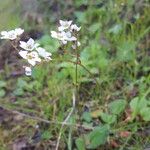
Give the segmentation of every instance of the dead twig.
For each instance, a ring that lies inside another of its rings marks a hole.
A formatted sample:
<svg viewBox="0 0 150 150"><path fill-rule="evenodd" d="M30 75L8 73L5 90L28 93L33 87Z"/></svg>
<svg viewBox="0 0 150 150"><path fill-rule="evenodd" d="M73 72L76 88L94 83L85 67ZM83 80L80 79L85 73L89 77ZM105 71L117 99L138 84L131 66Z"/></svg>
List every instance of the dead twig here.
<svg viewBox="0 0 150 150"><path fill-rule="evenodd" d="M73 92L73 99L72 104L72 108L70 112L62 124L59 134L57 141L56 148L56 150L58 150L61 137L63 130L64 127L70 118L73 113L75 109L76 100L75 95Z"/></svg>

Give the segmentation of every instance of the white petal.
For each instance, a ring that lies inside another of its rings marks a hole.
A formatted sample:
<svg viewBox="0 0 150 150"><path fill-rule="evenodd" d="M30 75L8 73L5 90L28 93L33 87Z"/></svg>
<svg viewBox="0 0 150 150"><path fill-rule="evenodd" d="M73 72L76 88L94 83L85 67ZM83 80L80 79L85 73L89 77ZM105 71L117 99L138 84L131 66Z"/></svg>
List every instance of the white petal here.
<svg viewBox="0 0 150 150"><path fill-rule="evenodd" d="M76 24L72 24L74 25L71 25L71 30L75 30L78 31L82 28L80 26L79 28Z"/></svg>
<svg viewBox="0 0 150 150"><path fill-rule="evenodd" d="M27 44L33 46L34 45L34 41L31 37L27 42Z"/></svg>
<svg viewBox="0 0 150 150"><path fill-rule="evenodd" d="M37 56L34 60L34 61L39 62L41 62L41 59L38 57Z"/></svg>
<svg viewBox="0 0 150 150"><path fill-rule="evenodd" d="M27 76L31 76L32 75L32 71L30 67L25 67L25 73Z"/></svg>
<svg viewBox="0 0 150 150"><path fill-rule="evenodd" d="M6 31L2 31L1 34L3 36L7 35L9 33Z"/></svg>
<svg viewBox="0 0 150 150"><path fill-rule="evenodd" d="M24 31L24 30L20 28L16 28L15 31L18 36L22 34Z"/></svg>
<svg viewBox="0 0 150 150"><path fill-rule="evenodd" d="M36 61L32 59L28 59L29 64L32 64L30 65L35 66L36 65Z"/></svg>
<svg viewBox="0 0 150 150"><path fill-rule="evenodd" d="M59 28L58 26L58 31L63 31L64 29L63 25L62 27L61 25Z"/></svg>
<svg viewBox="0 0 150 150"><path fill-rule="evenodd" d="M25 43L27 42L21 41L20 40L20 45L19 46L24 49L26 49L27 44Z"/></svg>
<svg viewBox="0 0 150 150"><path fill-rule="evenodd" d="M62 42L65 46L67 43L67 41L63 40Z"/></svg>
<svg viewBox="0 0 150 150"><path fill-rule="evenodd" d="M39 43L35 43L34 46L34 48L37 48L40 44Z"/></svg>
<svg viewBox="0 0 150 150"><path fill-rule="evenodd" d="M27 59L27 53L29 52L21 50L19 53L22 58Z"/></svg>
<svg viewBox="0 0 150 150"><path fill-rule="evenodd" d="M53 31L51 31L51 35L53 38L57 38L57 32Z"/></svg>
<svg viewBox="0 0 150 150"><path fill-rule="evenodd" d="M77 45L78 46L82 45L81 44L78 40Z"/></svg>
<svg viewBox="0 0 150 150"><path fill-rule="evenodd" d="M77 38L73 36L70 38L68 38L68 41L76 41L77 39Z"/></svg>

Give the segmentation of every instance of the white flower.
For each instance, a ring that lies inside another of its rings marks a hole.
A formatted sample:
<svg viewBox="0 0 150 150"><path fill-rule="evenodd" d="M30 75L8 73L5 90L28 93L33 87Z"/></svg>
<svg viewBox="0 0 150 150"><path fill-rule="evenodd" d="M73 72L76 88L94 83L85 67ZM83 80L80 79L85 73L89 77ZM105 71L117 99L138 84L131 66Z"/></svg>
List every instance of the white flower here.
<svg viewBox="0 0 150 150"><path fill-rule="evenodd" d="M31 67L24 66L26 67L24 67L25 69L25 73L27 76L31 76L32 75L32 71Z"/></svg>
<svg viewBox="0 0 150 150"><path fill-rule="evenodd" d="M20 36L24 31L24 30L20 28L16 28L15 31L18 36Z"/></svg>
<svg viewBox="0 0 150 150"><path fill-rule="evenodd" d="M64 40L64 36L62 32L59 32L51 31L51 35L52 37L57 39L60 40Z"/></svg>
<svg viewBox="0 0 150 150"><path fill-rule="evenodd" d="M37 51L39 55L40 56L42 57L46 60L52 60L50 56L52 55L52 54L48 52L43 48L39 47L35 49L37 50Z"/></svg>
<svg viewBox="0 0 150 150"><path fill-rule="evenodd" d="M1 39L8 39L13 40L17 38L17 35L15 31L13 30L9 31L2 31L1 34Z"/></svg>
<svg viewBox="0 0 150 150"><path fill-rule="evenodd" d="M81 27L79 27L75 24L73 24L72 26L71 24L71 28L72 32L73 30L78 31L80 31Z"/></svg>
<svg viewBox="0 0 150 150"><path fill-rule="evenodd" d="M69 32L66 32L62 31L64 32L59 32L51 31L51 35L53 38L57 38L57 39L62 41L63 44L67 44L67 41L75 41L78 39L76 37L72 36L71 32L67 31Z"/></svg>
<svg viewBox="0 0 150 150"><path fill-rule="evenodd" d="M57 30L62 31L69 28L72 23L72 21L66 21L60 20L59 23L60 23L60 27L57 28L59 29Z"/></svg>
<svg viewBox="0 0 150 150"><path fill-rule="evenodd" d="M20 28L16 28L15 30L6 31L2 31L1 34L1 39L8 39L13 40L17 38L19 36L24 32L24 30Z"/></svg>
<svg viewBox="0 0 150 150"><path fill-rule="evenodd" d="M69 32L64 32L62 33L64 37L64 40L69 41L76 41L78 39L76 37L72 36L71 32L67 31Z"/></svg>
<svg viewBox="0 0 150 150"><path fill-rule="evenodd" d="M27 42L21 41L20 42L20 47L26 50L31 51L39 46L39 45L40 44L36 43L35 42L31 37Z"/></svg>
<svg viewBox="0 0 150 150"><path fill-rule="evenodd" d="M38 55L38 53L34 51L30 52L22 50L19 52L19 53L21 57L29 61L27 62L33 66L37 65L36 64L36 62L41 62L41 60Z"/></svg>

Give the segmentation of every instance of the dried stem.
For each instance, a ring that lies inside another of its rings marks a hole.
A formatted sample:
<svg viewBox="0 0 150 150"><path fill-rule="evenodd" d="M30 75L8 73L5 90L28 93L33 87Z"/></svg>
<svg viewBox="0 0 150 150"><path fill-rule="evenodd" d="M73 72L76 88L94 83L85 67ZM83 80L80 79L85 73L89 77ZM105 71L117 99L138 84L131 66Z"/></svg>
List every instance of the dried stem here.
<svg viewBox="0 0 150 150"><path fill-rule="evenodd" d="M73 97L72 108L70 112L62 124L59 134L57 141L56 150L58 150L61 137L63 130L64 127L70 118L73 113L75 109L75 105L76 99L75 95L73 92Z"/></svg>

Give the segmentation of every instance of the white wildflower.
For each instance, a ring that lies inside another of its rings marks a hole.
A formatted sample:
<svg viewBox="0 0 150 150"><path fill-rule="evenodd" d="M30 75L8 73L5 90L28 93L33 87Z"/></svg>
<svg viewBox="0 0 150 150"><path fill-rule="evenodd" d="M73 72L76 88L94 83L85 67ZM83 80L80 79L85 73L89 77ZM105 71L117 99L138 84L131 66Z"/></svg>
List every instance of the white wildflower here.
<svg viewBox="0 0 150 150"><path fill-rule="evenodd" d="M1 39L5 39L14 40L24 32L24 30L20 28L16 28L15 30L6 31L2 31L1 34Z"/></svg>
<svg viewBox="0 0 150 150"><path fill-rule="evenodd" d="M17 38L16 32L13 30L9 31L2 31L1 34L1 39L8 39L13 40Z"/></svg>
<svg viewBox="0 0 150 150"><path fill-rule="evenodd" d="M60 20L59 23L60 23L60 27L58 27L59 32L60 31L64 31L64 30L69 28L72 23L72 21L66 21Z"/></svg>
<svg viewBox="0 0 150 150"><path fill-rule="evenodd" d="M24 30L20 28L16 28L15 31L18 37L19 36L24 32Z"/></svg>
<svg viewBox="0 0 150 150"><path fill-rule="evenodd" d="M39 55L40 56L42 57L46 60L52 60L50 56L52 55L52 54L48 52L43 48L39 47L35 49L37 50L37 51Z"/></svg>
<svg viewBox="0 0 150 150"><path fill-rule="evenodd" d="M41 62L41 58L40 60L38 53L34 51L30 52L22 50L19 52L19 53L21 57L29 61L27 62L33 66L37 65L36 64L36 62Z"/></svg>
<svg viewBox="0 0 150 150"><path fill-rule="evenodd" d="M76 37L72 36L71 32L67 31L69 32L66 32L62 31L64 32L59 32L51 31L51 35L52 37L57 39L61 41L63 44L67 44L67 41L75 41L78 39Z"/></svg>
<svg viewBox="0 0 150 150"><path fill-rule="evenodd" d="M64 40L67 41L76 41L78 39L76 37L72 36L71 32L67 31L69 32L63 32Z"/></svg>
<svg viewBox="0 0 150 150"><path fill-rule="evenodd" d="M71 30L73 31L74 30L78 32L79 30L80 32L81 27L79 27L75 24L74 24L72 25L71 26Z"/></svg>
<svg viewBox="0 0 150 150"><path fill-rule="evenodd" d="M35 42L31 37L27 42L21 41L20 42L20 47L26 50L31 51L39 46L39 45L40 44L36 43Z"/></svg>
<svg viewBox="0 0 150 150"><path fill-rule="evenodd" d="M64 40L64 36L63 32L61 32L51 31L51 35L54 39L55 38L59 40L63 40L62 41Z"/></svg>

